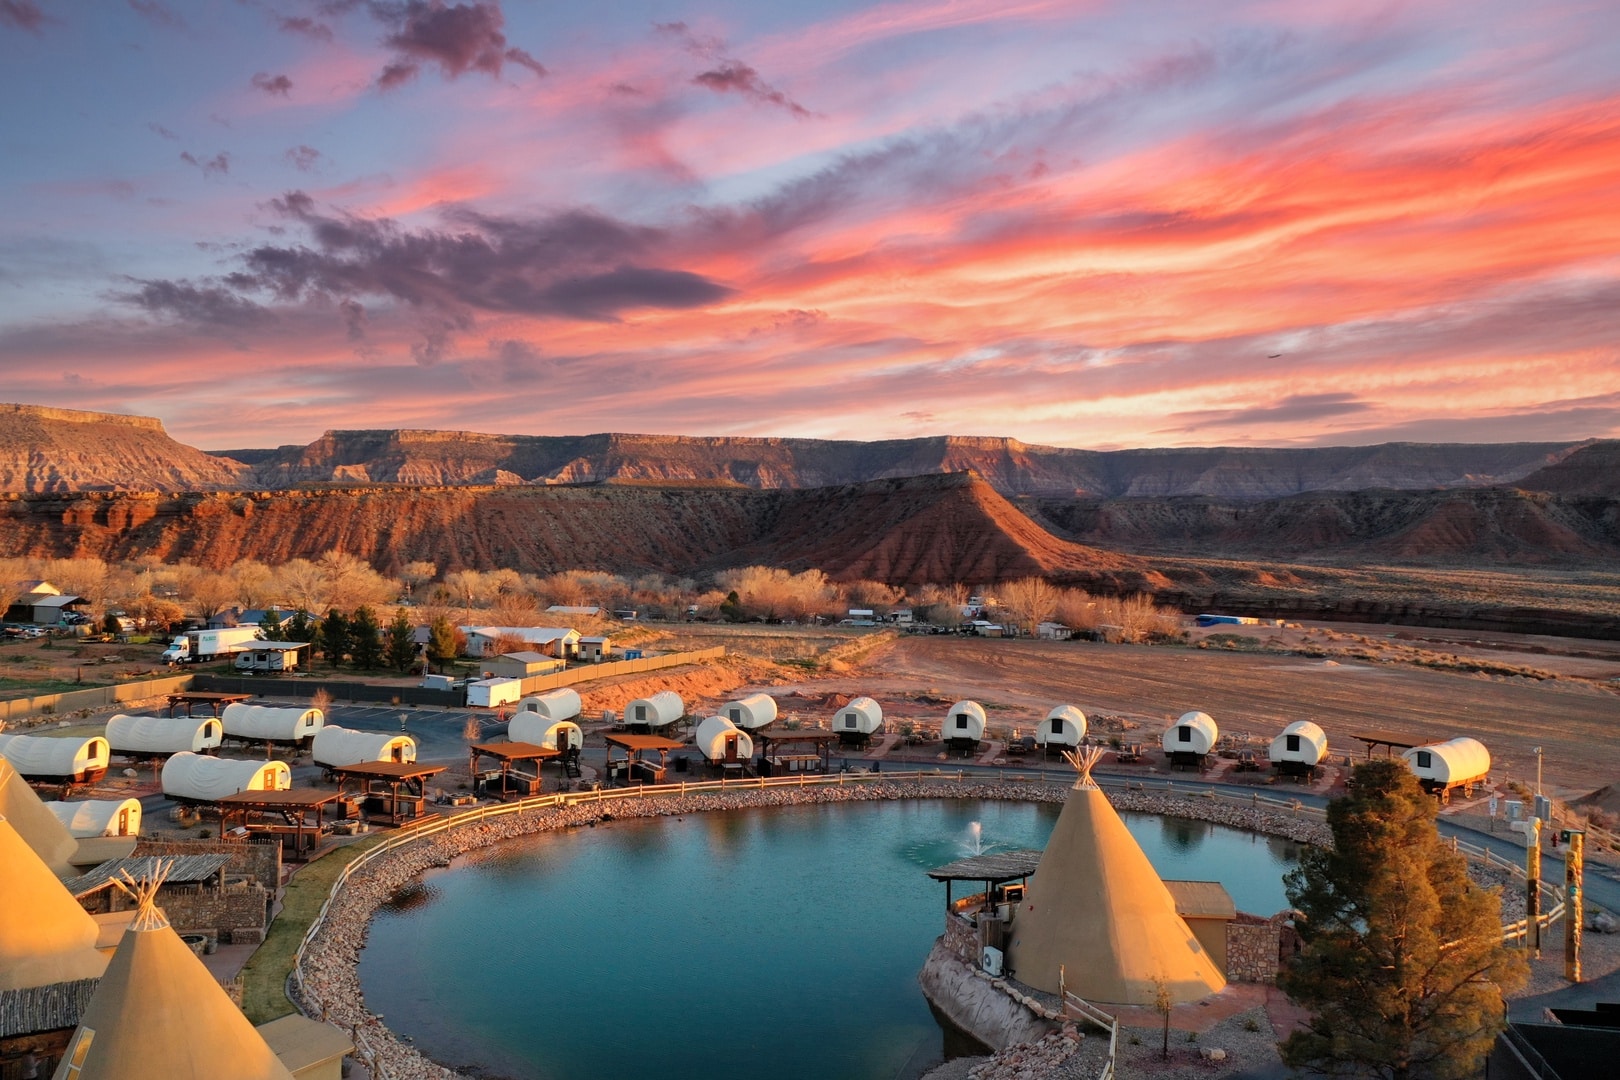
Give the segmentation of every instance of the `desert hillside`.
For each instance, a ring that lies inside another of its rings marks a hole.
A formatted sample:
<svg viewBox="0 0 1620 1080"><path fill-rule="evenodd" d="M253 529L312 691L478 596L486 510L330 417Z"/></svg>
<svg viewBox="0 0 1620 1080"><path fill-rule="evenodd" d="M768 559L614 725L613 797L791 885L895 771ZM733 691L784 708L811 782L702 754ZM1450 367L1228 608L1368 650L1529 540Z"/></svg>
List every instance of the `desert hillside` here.
<svg viewBox="0 0 1620 1080"><path fill-rule="evenodd" d="M0 492L138 491L214 490L234 487L246 469L238 463L212 456L171 439L156 418L79 411L28 405L0 404Z"/></svg>
<svg viewBox="0 0 1620 1080"><path fill-rule="evenodd" d="M1543 491L1572 496L1620 496L1620 440L1605 440L1580 448L1552 464L1517 481L1516 486L1531 491Z"/></svg>

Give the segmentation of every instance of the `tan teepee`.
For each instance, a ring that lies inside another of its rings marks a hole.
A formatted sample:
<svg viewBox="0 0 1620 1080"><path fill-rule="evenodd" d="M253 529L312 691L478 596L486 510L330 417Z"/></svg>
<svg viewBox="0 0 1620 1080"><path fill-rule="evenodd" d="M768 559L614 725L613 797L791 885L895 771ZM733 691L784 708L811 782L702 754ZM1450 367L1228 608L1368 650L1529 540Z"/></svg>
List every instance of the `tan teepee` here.
<svg viewBox="0 0 1620 1080"><path fill-rule="evenodd" d="M100 928L4 816L0 818L0 991L48 986L57 983L101 977L109 959L96 949Z"/></svg>
<svg viewBox="0 0 1620 1080"><path fill-rule="evenodd" d="M1068 990L1093 1002L1153 1005L1161 984L1175 1003L1198 1000L1224 988L1225 978L1178 913L1174 899L1103 793L1088 773L1099 753L1094 749L1085 756L1067 755L1080 772L1011 927L1008 959L1017 980L1054 994L1059 990L1061 965Z"/></svg>
<svg viewBox="0 0 1620 1080"><path fill-rule="evenodd" d="M7 818L24 841L57 877L67 877L78 873L70 863L78 848L77 841L4 757L0 757L0 816Z"/></svg>
<svg viewBox="0 0 1620 1080"><path fill-rule="evenodd" d="M148 881L137 887L138 909L92 997L54 1078L63 1080L291 1080L291 1074L211 974L174 931L154 901L158 881Z"/></svg>

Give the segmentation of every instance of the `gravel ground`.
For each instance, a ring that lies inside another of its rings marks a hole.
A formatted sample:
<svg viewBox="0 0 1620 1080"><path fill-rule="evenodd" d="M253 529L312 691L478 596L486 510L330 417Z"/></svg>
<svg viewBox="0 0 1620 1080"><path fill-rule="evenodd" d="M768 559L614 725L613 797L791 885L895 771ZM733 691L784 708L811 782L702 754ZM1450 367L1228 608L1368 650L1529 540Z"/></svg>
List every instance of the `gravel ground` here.
<svg viewBox="0 0 1620 1080"><path fill-rule="evenodd" d="M1256 1008L1224 1020L1194 1039L1188 1033L1171 1030L1169 1047L1170 1061L1161 1060L1162 1031L1154 1029L1122 1029L1117 1065L1118 1075L1126 1079L1151 1076L1159 1080L1202 1080L1281 1064L1272 1028L1263 1008ZM1202 1052L1223 1051L1225 1060L1206 1060ZM1053 1074L1078 1080L1083 1076L1096 1076L1094 1071L1088 1074Z"/></svg>

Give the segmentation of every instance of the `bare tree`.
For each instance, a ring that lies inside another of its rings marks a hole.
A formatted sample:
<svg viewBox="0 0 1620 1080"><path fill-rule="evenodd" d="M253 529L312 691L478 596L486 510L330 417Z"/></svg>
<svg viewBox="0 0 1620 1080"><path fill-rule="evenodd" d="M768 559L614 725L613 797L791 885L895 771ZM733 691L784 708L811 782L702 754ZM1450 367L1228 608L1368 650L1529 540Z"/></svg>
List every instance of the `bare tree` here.
<svg viewBox="0 0 1620 1080"><path fill-rule="evenodd" d="M1010 614L1019 625L1032 635L1036 632L1039 623L1049 620L1057 607L1060 594L1058 589L1044 579L1036 577L1028 577L1004 584L999 591L998 606Z"/></svg>
<svg viewBox="0 0 1620 1080"><path fill-rule="evenodd" d="M406 587L407 593L414 597L418 588L433 580L437 575L437 567L434 563L426 561L413 561L406 564L400 573L400 579Z"/></svg>
<svg viewBox="0 0 1620 1080"><path fill-rule="evenodd" d="M264 609L277 598L275 590L275 575L267 565L257 560L244 560L234 565L229 572L236 585L236 598L246 609Z"/></svg>
<svg viewBox="0 0 1620 1080"><path fill-rule="evenodd" d="M445 575L443 583L455 601L459 603L463 608L470 609L477 605L484 597L484 577L478 570L465 569L451 572Z"/></svg>
<svg viewBox="0 0 1620 1080"><path fill-rule="evenodd" d="M237 602L238 590L236 581L226 574L204 570L197 570L186 584L185 593L200 617L206 621L231 608Z"/></svg>
<svg viewBox="0 0 1620 1080"><path fill-rule="evenodd" d="M321 612L329 608L330 584L324 569L304 559L294 559L276 568L276 576L280 592L301 609L308 612Z"/></svg>

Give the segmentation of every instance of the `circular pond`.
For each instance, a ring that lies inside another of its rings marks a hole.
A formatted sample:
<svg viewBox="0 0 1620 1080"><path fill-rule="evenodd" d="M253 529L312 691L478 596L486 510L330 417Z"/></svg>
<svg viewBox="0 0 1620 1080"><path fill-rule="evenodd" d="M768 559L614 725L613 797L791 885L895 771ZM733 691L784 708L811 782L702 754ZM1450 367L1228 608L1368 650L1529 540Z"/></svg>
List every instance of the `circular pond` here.
<svg viewBox="0 0 1620 1080"><path fill-rule="evenodd" d="M823 804L625 821L523 838L472 853L428 874L377 913L359 967L368 1006L431 1057L475 1075L533 1080L594 1080L651 1075L725 1080L769 1074L775 1080L833 1076L877 1080L918 1075L952 1050L916 984L916 974L943 925L944 891L924 871L980 850L1044 847L1060 808L1054 805L1003 801L922 800ZM1298 852L1292 843L1180 818L1123 814L1128 827L1163 877L1222 881L1241 910L1268 915L1286 906L1280 879Z"/></svg>

